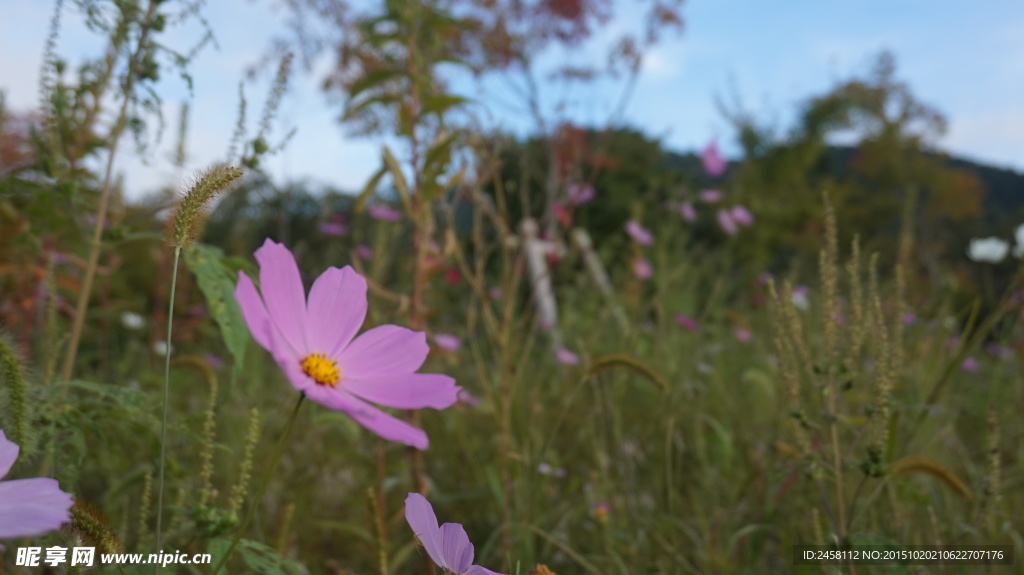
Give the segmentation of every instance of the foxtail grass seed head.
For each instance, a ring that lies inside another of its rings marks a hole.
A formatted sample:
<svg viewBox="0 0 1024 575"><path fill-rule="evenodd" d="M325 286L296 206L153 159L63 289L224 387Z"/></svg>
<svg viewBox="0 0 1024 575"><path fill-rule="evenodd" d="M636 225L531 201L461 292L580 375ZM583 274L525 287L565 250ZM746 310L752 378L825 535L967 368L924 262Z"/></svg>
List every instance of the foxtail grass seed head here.
<svg viewBox="0 0 1024 575"><path fill-rule="evenodd" d="M827 194L823 193L825 224L825 245L820 254L820 273L823 291L824 305L824 332L826 359L826 372L830 383L834 376L834 367L838 345L838 317L839 313L838 302L838 258L837 229L834 210Z"/></svg>
<svg viewBox="0 0 1024 575"><path fill-rule="evenodd" d="M4 424L5 430L10 436L10 440L19 445L23 456L27 455L31 447L28 440L28 424L30 416L25 377L21 360L16 351L15 343L5 335L0 332L0 384L8 390L10 424Z"/></svg>
<svg viewBox="0 0 1024 575"><path fill-rule="evenodd" d="M216 426L216 411L218 395L218 380L214 377L210 382L209 400L204 422L202 450L200 454L200 496L199 505L204 506L208 504L212 496L212 478L214 469L213 460Z"/></svg>
<svg viewBox="0 0 1024 575"><path fill-rule="evenodd" d="M232 188L240 183L243 171L239 168L222 164L218 164L205 169L194 177L168 220L167 229L167 241L176 248L184 248L194 242L199 236L209 203L218 195Z"/></svg>
<svg viewBox="0 0 1024 575"><path fill-rule="evenodd" d="M141 503L139 509L137 540L140 542L145 540L149 533L148 526L152 504L152 490L153 478L151 470L145 474Z"/></svg>
<svg viewBox="0 0 1024 575"><path fill-rule="evenodd" d="M986 526L993 534L1001 519L1002 496L1001 491L1001 468L1000 429L998 415L994 407L990 406L988 414L988 449L989 463L986 481L985 500L985 516Z"/></svg>
<svg viewBox="0 0 1024 575"><path fill-rule="evenodd" d="M260 413L258 408L252 408L250 416L250 423L244 455L240 468L239 479L232 493L230 504L230 510L232 514L236 514L240 511L245 499L251 477L255 447L258 442L260 431Z"/></svg>

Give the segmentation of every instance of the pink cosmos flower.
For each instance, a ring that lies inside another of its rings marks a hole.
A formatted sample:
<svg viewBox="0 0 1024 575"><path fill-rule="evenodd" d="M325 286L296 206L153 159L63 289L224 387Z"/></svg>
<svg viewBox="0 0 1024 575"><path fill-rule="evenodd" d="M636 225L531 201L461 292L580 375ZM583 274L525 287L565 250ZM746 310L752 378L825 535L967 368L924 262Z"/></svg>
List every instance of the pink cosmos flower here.
<svg viewBox="0 0 1024 575"><path fill-rule="evenodd" d="M748 227L754 224L754 217L743 205L736 205L731 210L730 214L733 221L743 226Z"/></svg>
<svg viewBox="0 0 1024 575"><path fill-rule="evenodd" d="M402 218L402 214L398 211L385 204L376 204L369 208L368 212L371 217L378 220L393 222L399 222Z"/></svg>
<svg viewBox="0 0 1024 575"><path fill-rule="evenodd" d="M344 224L337 222L331 221L329 222L320 222L318 225L318 229L321 234L329 236L345 236L348 232L348 228Z"/></svg>
<svg viewBox="0 0 1024 575"><path fill-rule="evenodd" d="M37 536L57 529L63 524L71 520L70 509L74 503L71 495L60 490L57 480L50 478L27 478L0 482L0 539L8 539ZM6 438L4 432L0 429L0 479L6 476L19 455L20 447Z"/></svg>
<svg viewBox="0 0 1024 575"><path fill-rule="evenodd" d="M438 521L431 505L423 496L417 493L409 493L405 501L405 514L407 521L433 562L447 572L456 575L502 575L477 565L472 565L474 557L474 547L461 524L449 523L438 526Z"/></svg>
<svg viewBox="0 0 1024 575"><path fill-rule="evenodd" d="M736 222L729 211L724 209L719 209L716 215L719 225L726 234L731 235L735 235L738 231L738 226Z"/></svg>
<svg viewBox="0 0 1024 575"><path fill-rule="evenodd" d="M706 203L713 204L718 202L723 199L723 195L721 191L712 189L708 189L706 190L702 190L699 194L700 199Z"/></svg>
<svg viewBox="0 0 1024 575"><path fill-rule="evenodd" d="M636 277L642 280L647 280L653 275L653 268L650 262L644 258L639 258L633 262L633 272Z"/></svg>
<svg viewBox="0 0 1024 575"><path fill-rule="evenodd" d="M688 331L695 332L699 330L699 324L693 319L681 313L677 313L675 317L676 322L682 327Z"/></svg>
<svg viewBox="0 0 1024 575"><path fill-rule="evenodd" d="M481 399L471 394L464 389L460 389L458 393L458 402L471 406L477 406L481 403Z"/></svg>
<svg viewBox="0 0 1024 575"><path fill-rule="evenodd" d="M972 356L971 356L964 359L961 365L961 369L966 372L971 373L977 372L980 366L979 362Z"/></svg>
<svg viewBox="0 0 1024 575"><path fill-rule="evenodd" d="M580 360L578 356L572 352L564 348L559 348L556 353L556 359L561 363L567 365L574 365L578 364Z"/></svg>
<svg viewBox="0 0 1024 575"><path fill-rule="evenodd" d="M695 221L697 217L696 210L691 202L684 202L680 205L679 210L681 215L686 222L691 223Z"/></svg>
<svg viewBox="0 0 1024 575"><path fill-rule="evenodd" d="M567 200L570 205L578 206L589 202L595 197L596 193L592 186L585 184L571 184L568 189L568 195Z"/></svg>
<svg viewBox="0 0 1024 575"><path fill-rule="evenodd" d="M373 250L364 244L359 244L355 249L357 255L360 259L367 260L371 260L373 257Z"/></svg>
<svg viewBox="0 0 1024 575"><path fill-rule="evenodd" d="M446 408L455 403L459 389L453 378L440 374L414 373L421 367L429 352L425 334L393 325L375 327L356 337L367 313L367 281L350 267L327 269L313 284L307 299L298 267L292 254L285 246L269 239L254 254L260 265L260 293L245 272L240 272L235 295L250 331L257 343L270 352L293 386L311 399L331 409L343 412L360 424L383 438L425 449L429 443L425 432L375 407L371 402L399 409Z"/></svg>
<svg viewBox="0 0 1024 575"><path fill-rule="evenodd" d="M650 245L653 241L653 237L651 233L634 220L629 220L625 226L628 234L634 241L641 245Z"/></svg>
<svg viewBox="0 0 1024 575"><path fill-rule="evenodd" d="M457 351L461 345L460 339L456 336L449 334L435 334L433 338L435 342L441 349L452 352Z"/></svg>
<svg viewBox="0 0 1024 575"><path fill-rule="evenodd" d="M727 166L727 160L721 154L717 145L717 140L712 139L701 152L701 159L705 172L712 177L716 177L724 173Z"/></svg>
<svg viewBox="0 0 1024 575"><path fill-rule="evenodd" d="M736 340L742 343L750 343L753 339L753 333L748 329L744 327L737 327L734 331L734 336Z"/></svg>

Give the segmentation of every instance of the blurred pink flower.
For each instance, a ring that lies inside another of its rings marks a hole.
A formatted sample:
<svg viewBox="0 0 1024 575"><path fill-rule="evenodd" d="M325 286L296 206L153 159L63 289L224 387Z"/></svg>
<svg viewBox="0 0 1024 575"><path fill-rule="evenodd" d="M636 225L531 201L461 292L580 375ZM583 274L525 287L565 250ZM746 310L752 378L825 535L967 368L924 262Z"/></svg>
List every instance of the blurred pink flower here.
<svg viewBox="0 0 1024 575"><path fill-rule="evenodd" d="M433 338L438 347L444 350L451 352L458 351L461 345L461 340L456 336L449 334L440 333L434 335Z"/></svg>
<svg viewBox="0 0 1024 575"><path fill-rule="evenodd" d="M675 318L676 322L685 329L692 332L695 332L699 330L699 324L693 319L689 317L682 313L676 313Z"/></svg>
<svg viewBox="0 0 1024 575"><path fill-rule="evenodd" d="M320 222L318 225L318 231L324 235L333 236L345 236L348 232L348 227L341 223L331 221L333 222Z"/></svg>
<svg viewBox="0 0 1024 575"><path fill-rule="evenodd" d="M730 215L735 223L748 227L754 224L754 216L742 205L737 205L732 208Z"/></svg>
<svg viewBox="0 0 1024 575"><path fill-rule="evenodd" d="M734 331L734 336L736 340L742 343L747 343L751 342L753 338L753 334L748 328L742 327L737 327Z"/></svg>
<svg viewBox="0 0 1024 575"><path fill-rule="evenodd" d="M706 190L702 190L699 194L700 199L704 202L711 204L719 202L723 199L723 195L721 191L713 189L708 189Z"/></svg>
<svg viewBox="0 0 1024 575"><path fill-rule="evenodd" d="M560 348L556 353L556 357L559 362L563 364L570 365L574 365L578 364L580 360L578 356L565 348Z"/></svg>
<svg viewBox="0 0 1024 575"><path fill-rule="evenodd" d="M567 200L570 205L578 206L589 202L595 197L596 193L593 187L587 184L581 184L577 183L569 186Z"/></svg>
<svg viewBox="0 0 1024 575"><path fill-rule="evenodd" d="M681 215L686 222L691 223L695 221L697 217L696 210L691 202L684 202L680 205L679 210Z"/></svg>
<svg viewBox="0 0 1024 575"><path fill-rule="evenodd" d="M735 235L738 231L738 227L729 211L723 209L719 209L716 215L718 223L724 232L728 235Z"/></svg>
<svg viewBox="0 0 1024 575"><path fill-rule="evenodd" d="M810 308L809 293L809 288L805 285L800 284L792 288L791 293L791 302L798 308L805 311Z"/></svg>
<svg viewBox="0 0 1024 575"><path fill-rule="evenodd" d="M604 523L608 520L608 516L610 515L611 507L607 502L603 501L597 501L594 506L594 514L599 522Z"/></svg>
<svg viewBox="0 0 1024 575"><path fill-rule="evenodd" d="M359 244L355 249L357 255L360 259L367 260L371 260L373 257L373 250L364 244Z"/></svg>
<svg viewBox="0 0 1024 575"><path fill-rule="evenodd" d="M222 359L215 355L211 353L204 354L204 359L211 368L216 369L221 369L225 367L225 363Z"/></svg>
<svg viewBox="0 0 1024 575"><path fill-rule="evenodd" d="M477 406L481 403L481 399L471 394L464 389L460 389L457 396L459 402L471 406Z"/></svg>
<svg viewBox="0 0 1024 575"><path fill-rule="evenodd" d="M493 286L488 290L488 294L492 300L499 300L503 297L503 292L501 288L497 286Z"/></svg>
<svg viewBox="0 0 1024 575"><path fill-rule="evenodd" d="M369 215L375 219L393 222L397 222L401 220L402 216L400 212L392 208L386 204L376 204L369 208L368 211Z"/></svg>
<svg viewBox="0 0 1024 575"><path fill-rule="evenodd" d="M705 147L702 151L701 155L701 159L705 172L712 177L720 176L725 170L727 166L727 161L721 154L718 148L716 139L712 139Z"/></svg>
<svg viewBox="0 0 1024 575"><path fill-rule="evenodd" d="M367 280L350 268L329 268L318 277L307 294L294 256L285 246L269 239L254 253L259 265L259 291L248 275L240 271L234 294L245 322L256 342L270 353L293 387L310 399L330 409L344 413L356 422L382 438L425 449L430 442L424 431L378 408L376 404L398 409L447 408L456 402L459 388L450 376L433 373L418 373L429 353L425 334L394 325L380 325L357 335L367 316Z"/></svg>
<svg viewBox="0 0 1024 575"><path fill-rule="evenodd" d="M653 268L650 262L644 258L639 258L633 262L633 272L636 277L642 280L647 280L653 275Z"/></svg>
<svg viewBox="0 0 1024 575"><path fill-rule="evenodd" d="M973 373L978 371L980 367L979 363L973 356L969 356L962 361L961 368L962 370L969 373Z"/></svg>
<svg viewBox="0 0 1024 575"><path fill-rule="evenodd" d="M556 203L552 205L552 210L556 218L564 227L569 228L572 224L572 214L560 203Z"/></svg>
<svg viewBox="0 0 1024 575"><path fill-rule="evenodd" d="M634 220L629 220L625 227L628 234L634 241L641 245L650 245L653 241L653 236L649 231L642 227L640 223Z"/></svg>
<svg viewBox="0 0 1024 575"><path fill-rule="evenodd" d="M917 319L914 313L910 312L905 312L902 317L902 321L904 325L911 325L915 323Z"/></svg>

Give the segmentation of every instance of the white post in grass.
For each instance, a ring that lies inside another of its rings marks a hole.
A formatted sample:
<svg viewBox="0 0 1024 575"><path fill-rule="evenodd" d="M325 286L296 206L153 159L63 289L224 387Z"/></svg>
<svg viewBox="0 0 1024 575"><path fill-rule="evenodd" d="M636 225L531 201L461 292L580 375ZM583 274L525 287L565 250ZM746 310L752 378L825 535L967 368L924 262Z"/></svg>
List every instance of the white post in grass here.
<svg viewBox="0 0 1024 575"><path fill-rule="evenodd" d="M585 229L577 227L572 230L573 240L579 248L586 266L595 283L604 296L613 315L624 332L629 330L629 320L616 298L612 285L603 265L593 249L591 237Z"/></svg>
<svg viewBox="0 0 1024 575"><path fill-rule="evenodd" d="M553 348L557 350L563 347L563 340L557 326L557 305L553 292L550 271L547 265L547 254L564 254L564 246L559 243L545 241L538 238L538 223L531 218L526 218L520 223L522 246L526 257L530 275L532 292L540 321L542 326L549 331Z"/></svg>

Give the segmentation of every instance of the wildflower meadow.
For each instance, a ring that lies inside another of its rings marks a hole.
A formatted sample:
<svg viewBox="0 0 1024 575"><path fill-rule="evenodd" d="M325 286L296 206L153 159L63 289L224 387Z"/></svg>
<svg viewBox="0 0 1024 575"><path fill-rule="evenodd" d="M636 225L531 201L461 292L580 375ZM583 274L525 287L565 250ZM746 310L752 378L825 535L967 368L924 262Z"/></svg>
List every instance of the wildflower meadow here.
<svg viewBox="0 0 1024 575"><path fill-rule="evenodd" d="M190 148L191 110L214 90L191 76L198 61L213 57L230 22L205 16L214 3L189 0L58 0L52 4L48 35L29 49L43 53L37 107L0 104L0 573L595 575L798 573L1024 573L1024 328L1024 175L953 157L938 144L947 120L903 79L892 52L866 54L868 65L800 101L780 128L736 102L720 104L727 133L702 133L698 150L674 152L651 130L622 120L637 81L669 39L686 37L688 4L677 1L521 0L294 0L271 4L290 32L254 59L254 74L232 68L234 130ZM268 167L310 133L285 129L297 77L313 77L337 109L329 137L370 139L378 146L366 180L326 184L283 178ZM166 165L156 190L136 191L122 175L136 163ZM93 38L96 52L64 51L62 42L74 22ZM595 43L608 53L581 64L570 57ZM591 105L609 112L582 122L570 111ZM166 95L174 82L187 89L180 105ZM513 127L494 120L497 114L520 114Z"/></svg>

